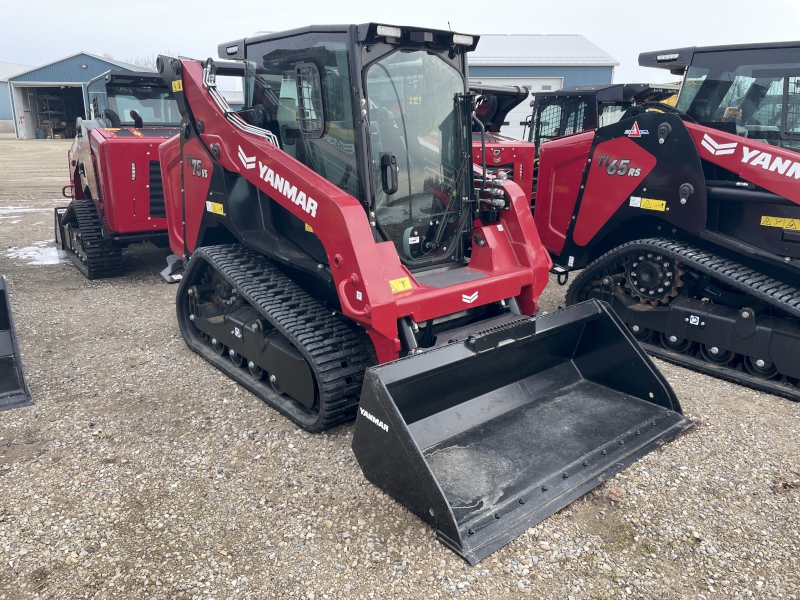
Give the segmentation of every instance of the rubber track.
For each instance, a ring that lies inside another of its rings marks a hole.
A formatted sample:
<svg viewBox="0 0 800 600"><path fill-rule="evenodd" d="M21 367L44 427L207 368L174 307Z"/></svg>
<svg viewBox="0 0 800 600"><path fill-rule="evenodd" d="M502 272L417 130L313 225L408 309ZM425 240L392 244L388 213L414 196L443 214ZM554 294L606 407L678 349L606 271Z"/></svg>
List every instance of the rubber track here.
<svg viewBox="0 0 800 600"><path fill-rule="evenodd" d="M570 305L580 301L579 292L600 272L629 252L638 251L656 252L679 261L695 270L713 277L743 292L782 310L795 317L800 317L800 290L772 278L749 267L682 242L661 238L648 238L627 243L613 249L592 262L574 279L567 292L566 303ZM641 343L648 353L682 366L796 401L800 401L800 389L778 380L757 378L746 372L717 365L646 343Z"/></svg>
<svg viewBox="0 0 800 600"><path fill-rule="evenodd" d="M372 363L368 350L347 319L327 308L302 289L278 269L264 256L239 244L199 248L192 256L192 261L201 258L218 271L252 307L257 310L302 353L311 367L317 382L319 393L320 416L311 430L320 431L342 424L355 418L365 371ZM263 400L284 414L292 418L269 398L261 396ZM292 419L308 430L309 424ZM342 368L341 362L347 360L349 366Z"/></svg>
<svg viewBox="0 0 800 600"><path fill-rule="evenodd" d="M117 248L115 254L109 255L102 248L104 240L102 225L93 200L73 200L72 203L80 231L83 249L87 257L87 263L83 262L74 252L67 248L67 253L72 261L83 275L91 280L116 276L122 272L123 264L121 254Z"/></svg>
<svg viewBox="0 0 800 600"><path fill-rule="evenodd" d="M626 243L613 249L592 262L575 278L567 293L567 304L576 303L579 291L597 271L606 267L628 252L637 251L645 251L656 252L680 261L698 271L712 276L737 289L774 306L800 319L800 290L741 264L687 244L662 238L649 238Z"/></svg>

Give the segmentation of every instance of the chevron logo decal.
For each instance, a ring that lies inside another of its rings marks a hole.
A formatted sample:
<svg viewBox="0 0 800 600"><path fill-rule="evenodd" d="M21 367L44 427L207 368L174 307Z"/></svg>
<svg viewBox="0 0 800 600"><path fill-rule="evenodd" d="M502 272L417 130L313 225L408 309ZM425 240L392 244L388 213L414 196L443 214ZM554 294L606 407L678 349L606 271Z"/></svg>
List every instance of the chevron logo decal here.
<svg viewBox="0 0 800 600"><path fill-rule="evenodd" d="M462 294L462 300L464 303L471 304L475 302L478 298L478 291L477 291L470 295L464 294Z"/></svg>
<svg viewBox="0 0 800 600"><path fill-rule="evenodd" d="M240 145L238 148L238 155L243 165L246 169L256 169L256 163L255 165L256 160L255 156L249 158L244 152Z"/></svg>
<svg viewBox="0 0 800 600"><path fill-rule="evenodd" d="M715 156L728 155L733 154L738 144L737 142L729 143L719 143L717 142L707 134L704 134L701 144L708 152Z"/></svg>

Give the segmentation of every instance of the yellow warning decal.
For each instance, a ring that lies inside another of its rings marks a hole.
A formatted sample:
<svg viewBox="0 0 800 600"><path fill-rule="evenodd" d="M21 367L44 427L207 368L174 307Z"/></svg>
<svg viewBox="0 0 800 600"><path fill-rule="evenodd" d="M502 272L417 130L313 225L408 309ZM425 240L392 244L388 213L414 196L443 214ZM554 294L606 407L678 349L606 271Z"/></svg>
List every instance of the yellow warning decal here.
<svg viewBox="0 0 800 600"><path fill-rule="evenodd" d="M630 206L649 210L660 211L662 212L666 210L666 201L648 198L631 196L630 199Z"/></svg>
<svg viewBox="0 0 800 600"><path fill-rule="evenodd" d="M305 223L304 225L306 233L307 232L313 233L313 229L309 224Z"/></svg>
<svg viewBox="0 0 800 600"><path fill-rule="evenodd" d="M800 231L800 219L768 216L762 216L761 219L760 225L770 227L774 227L789 230Z"/></svg>
<svg viewBox="0 0 800 600"><path fill-rule="evenodd" d="M207 211L215 214L224 216L223 204L207 201L206 206Z"/></svg>
<svg viewBox="0 0 800 600"><path fill-rule="evenodd" d="M176 80L172 82L172 91L175 92L181 92L183 91L182 80Z"/></svg>
<svg viewBox="0 0 800 600"><path fill-rule="evenodd" d="M403 291L412 290L411 282L409 277L404 277L400 278L389 281L392 293L398 293Z"/></svg>

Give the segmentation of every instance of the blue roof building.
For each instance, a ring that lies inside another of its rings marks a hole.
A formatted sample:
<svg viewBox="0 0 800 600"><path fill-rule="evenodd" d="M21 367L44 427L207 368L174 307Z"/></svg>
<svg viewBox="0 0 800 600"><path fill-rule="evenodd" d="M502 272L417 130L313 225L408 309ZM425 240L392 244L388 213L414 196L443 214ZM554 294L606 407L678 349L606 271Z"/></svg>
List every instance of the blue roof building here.
<svg viewBox="0 0 800 600"><path fill-rule="evenodd" d="M94 78L109 70L126 70L142 72L147 69L116 60L106 56L99 56L84 51L37 67L30 67L10 75L0 76L0 132L11 128L18 139L30 139L38 137L53 138L70 138L75 136L75 122L78 117L86 119L88 103L86 84Z"/></svg>

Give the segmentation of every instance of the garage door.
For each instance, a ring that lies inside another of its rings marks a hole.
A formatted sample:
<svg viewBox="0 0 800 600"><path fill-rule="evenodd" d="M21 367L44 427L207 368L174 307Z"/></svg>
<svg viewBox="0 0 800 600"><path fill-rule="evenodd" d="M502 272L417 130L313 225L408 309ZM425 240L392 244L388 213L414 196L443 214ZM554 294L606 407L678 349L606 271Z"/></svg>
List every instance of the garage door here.
<svg viewBox="0 0 800 600"><path fill-rule="evenodd" d="M523 102L510 112L506 118L508 125L503 126L502 133L512 137L522 138L524 126L520 125L532 112L530 101L536 92L557 90L563 88L563 78L558 77L544 78L506 78L482 77L480 78L470 78L470 84L497 85L514 85L527 87L531 92L529 99Z"/></svg>

